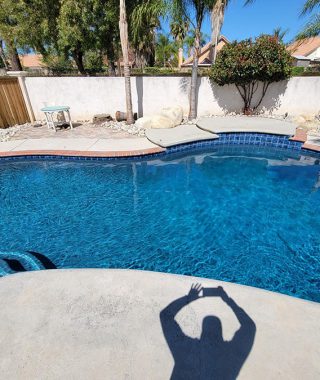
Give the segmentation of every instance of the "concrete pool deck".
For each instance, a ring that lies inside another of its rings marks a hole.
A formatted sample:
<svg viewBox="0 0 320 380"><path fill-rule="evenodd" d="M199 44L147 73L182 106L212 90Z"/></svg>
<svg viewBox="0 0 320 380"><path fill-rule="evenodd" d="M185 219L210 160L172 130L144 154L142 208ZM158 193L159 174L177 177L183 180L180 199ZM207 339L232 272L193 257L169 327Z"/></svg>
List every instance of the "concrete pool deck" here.
<svg viewBox="0 0 320 380"><path fill-rule="evenodd" d="M133 379L169 379L174 365L174 360L165 339L164 332L172 345L179 341L187 342L187 346L180 345L176 357L177 362L190 352L192 341L186 337L200 338L203 317L214 315L219 318L222 324L224 340L230 341L240 326L233 307L222 301L221 297L202 297L184 306L174 318L183 331L171 340L166 318L172 318L172 314L162 312L163 330L160 320L160 312L172 302L186 295L193 283L200 283L207 288L222 286L224 290L246 314L251 320L251 342L244 339L235 351L230 354L215 351L216 360L225 363L225 376L245 351L250 353L240 371L239 379L315 379L320 377L320 304L314 303L254 288L204 279L158 273L123 270L86 269L82 270L56 270L22 273L0 278L0 297L1 301L0 316L0 366L2 379ZM190 370L197 370L195 358ZM210 349L212 343L205 342L206 349Z"/></svg>
<svg viewBox="0 0 320 380"><path fill-rule="evenodd" d="M40 139L33 139L13 140L4 142L0 142L0 156L42 155L96 156L107 157L144 155L158 153L164 151L164 149L154 144L145 138L99 139L87 138L42 138Z"/></svg>
<svg viewBox="0 0 320 380"><path fill-rule="evenodd" d="M244 116L238 116L236 117L230 116L213 117L201 118L197 123L198 127L206 131L213 133L232 133L239 132L258 133L275 134L293 136L296 130L296 124L283 120L252 116L248 117Z"/></svg>
<svg viewBox="0 0 320 380"><path fill-rule="evenodd" d="M170 129L146 130L146 137L127 136L123 137L123 133L116 137L106 138L96 138L91 136L88 128L80 131L79 137L74 129L72 133L68 130L60 130L59 135L55 134L50 137L34 138L32 133L29 138L24 130L23 139L14 138L4 142L0 142L0 157L39 155L104 157L126 157L147 155L164 152L166 148L177 145L206 140L213 140L219 138L218 133L252 133L275 134L291 136L291 140L304 142L303 148L315 151L320 151L320 138L308 138L306 131L287 121L260 117L229 116L225 117L200 118L197 125L183 125ZM103 136L100 126L99 133L95 131L92 135Z"/></svg>
<svg viewBox="0 0 320 380"><path fill-rule="evenodd" d="M166 129L152 129L146 130L146 136L150 141L159 146L166 148L172 146L198 141L211 140L217 139L220 137L213 133L205 131L197 127L197 125L181 125L174 128Z"/></svg>

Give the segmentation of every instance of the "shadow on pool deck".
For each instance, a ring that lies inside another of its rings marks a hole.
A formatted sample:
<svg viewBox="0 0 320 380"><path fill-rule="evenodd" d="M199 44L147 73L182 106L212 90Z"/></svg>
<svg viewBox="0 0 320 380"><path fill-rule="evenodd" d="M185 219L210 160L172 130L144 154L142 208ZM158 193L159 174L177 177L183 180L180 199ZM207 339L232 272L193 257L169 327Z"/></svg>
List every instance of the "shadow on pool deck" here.
<svg viewBox="0 0 320 380"><path fill-rule="evenodd" d="M229 297L222 287L214 288L203 288L198 284L192 286L189 294L174 301L161 311L160 318L163 332L175 363L171 378L175 380L179 379L183 380L192 379L202 380L215 379L227 380L236 379L253 346L256 330L256 325L243 309L237 305L235 301ZM194 339L184 334L179 324L175 321L175 317L182 308L199 298L201 290L203 293L203 297L216 296L220 297L232 310L240 323L240 327L233 337L231 341L224 341L222 334L222 325L220 319L214 316L208 316L203 319L202 331L200 339Z"/></svg>

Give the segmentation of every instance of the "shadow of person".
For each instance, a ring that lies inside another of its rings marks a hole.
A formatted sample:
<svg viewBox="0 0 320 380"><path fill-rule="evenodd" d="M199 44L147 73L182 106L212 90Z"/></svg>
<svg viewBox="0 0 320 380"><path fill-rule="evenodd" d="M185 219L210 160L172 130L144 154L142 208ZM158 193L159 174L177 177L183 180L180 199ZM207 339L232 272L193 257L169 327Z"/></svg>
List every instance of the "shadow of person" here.
<svg viewBox="0 0 320 380"><path fill-rule="evenodd" d="M189 294L174 301L161 311L160 318L162 329L167 343L173 356L175 364L171 377L172 380L182 379L205 380L210 379L227 380L236 379L242 367L250 352L253 345L256 329L255 324L245 311L237 305L235 301L228 296L222 287L208 289L204 289L198 284L191 287ZM203 319L201 338L194 339L184 334L181 328L174 318L178 312L185 306L198 299L203 289L203 297L214 296L220 296L225 303L231 308L240 323L240 327L233 337L231 341L224 341L222 334L222 325L220 319L214 316L208 316Z"/></svg>

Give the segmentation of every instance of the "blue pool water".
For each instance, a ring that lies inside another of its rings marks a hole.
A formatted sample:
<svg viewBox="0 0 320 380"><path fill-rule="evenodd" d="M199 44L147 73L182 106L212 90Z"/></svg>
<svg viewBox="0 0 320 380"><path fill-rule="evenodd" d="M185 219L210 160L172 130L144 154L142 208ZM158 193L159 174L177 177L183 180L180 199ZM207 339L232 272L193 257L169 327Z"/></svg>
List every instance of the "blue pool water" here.
<svg viewBox="0 0 320 380"><path fill-rule="evenodd" d="M59 268L131 268L199 276L246 284L320 302L320 167L318 159L275 148L237 146L231 147L220 146L141 161L112 162L48 161L13 161L0 163L0 249L3 258L5 253L33 251L45 256Z"/></svg>

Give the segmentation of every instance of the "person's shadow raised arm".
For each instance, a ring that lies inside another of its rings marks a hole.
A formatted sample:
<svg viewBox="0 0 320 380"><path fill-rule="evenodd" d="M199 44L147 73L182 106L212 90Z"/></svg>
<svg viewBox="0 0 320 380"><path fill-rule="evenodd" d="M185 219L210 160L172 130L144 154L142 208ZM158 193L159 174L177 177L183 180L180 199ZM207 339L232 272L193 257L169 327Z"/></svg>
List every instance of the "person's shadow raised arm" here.
<svg viewBox="0 0 320 380"><path fill-rule="evenodd" d="M243 364L249 355L253 345L256 331L256 326L254 322L250 317L233 299L229 297L221 287L221 297L224 302L229 306L234 313L238 320L240 324L240 328L236 332L230 342L228 342L229 347L229 351L232 357L233 365L236 372L240 371Z"/></svg>
<svg viewBox="0 0 320 380"><path fill-rule="evenodd" d="M202 289L201 285L197 284L192 286L188 294L176 300L171 303L164 309L160 313L160 319L163 332L168 345L170 349L175 357L174 353L178 347L177 346L182 343L183 340L193 340L184 334L181 328L175 319L176 316L181 309L190 303L198 299L200 293Z"/></svg>

